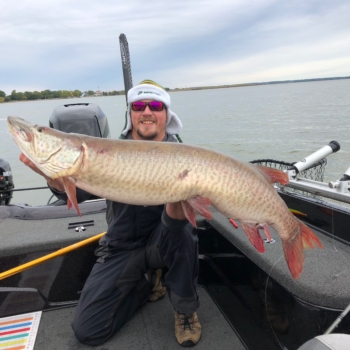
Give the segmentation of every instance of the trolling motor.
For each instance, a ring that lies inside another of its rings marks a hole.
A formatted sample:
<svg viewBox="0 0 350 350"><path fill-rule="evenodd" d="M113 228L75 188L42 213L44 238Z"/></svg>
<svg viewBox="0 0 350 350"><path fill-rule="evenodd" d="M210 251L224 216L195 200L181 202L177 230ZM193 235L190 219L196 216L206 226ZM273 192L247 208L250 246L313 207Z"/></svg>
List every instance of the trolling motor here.
<svg viewBox="0 0 350 350"><path fill-rule="evenodd" d="M14 186L11 168L8 162L1 158L0 159L0 205L8 205L12 199L12 195Z"/></svg>

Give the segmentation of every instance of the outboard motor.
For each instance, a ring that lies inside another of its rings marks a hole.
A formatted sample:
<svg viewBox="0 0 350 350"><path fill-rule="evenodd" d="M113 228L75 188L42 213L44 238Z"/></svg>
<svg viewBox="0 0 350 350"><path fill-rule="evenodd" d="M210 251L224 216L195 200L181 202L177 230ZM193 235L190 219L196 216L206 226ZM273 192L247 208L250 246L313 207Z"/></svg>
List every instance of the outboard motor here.
<svg viewBox="0 0 350 350"><path fill-rule="evenodd" d="M49 127L68 133L77 133L95 137L110 138L110 132L108 122L106 116L98 105L91 103L80 103L76 104L67 104L56 107L53 111L49 121ZM90 199L96 199L97 197L81 189L77 189L77 194L78 200L84 201ZM57 206L66 204L65 200L60 199L49 205ZM51 200L52 196L49 201Z"/></svg>
<svg viewBox="0 0 350 350"><path fill-rule="evenodd" d="M8 162L3 159L0 158L0 205L8 205L12 199L12 195L14 186L11 168Z"/></svg>
<svg viewBox="0 0 350 350"><path fill-rule="evenodd" d="M51 116L49 122L49 127L68 133L77 133L97 137L110 138L110 132L107 118L98 105L91 103L81 103L77 104L67 104L56 107Z"/></svg>

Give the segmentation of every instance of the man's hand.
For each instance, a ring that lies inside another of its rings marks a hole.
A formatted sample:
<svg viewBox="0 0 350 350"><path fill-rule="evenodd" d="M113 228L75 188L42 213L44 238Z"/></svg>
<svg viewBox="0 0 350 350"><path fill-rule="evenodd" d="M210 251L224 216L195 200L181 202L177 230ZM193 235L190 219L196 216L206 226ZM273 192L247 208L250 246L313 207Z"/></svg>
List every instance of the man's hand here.
<svg viewBox="0 0 350 350"><path fill-rule="evenodd" d="M44 177L50 187L60 192L64 192L64 187L62 179L56 179L54 180L44 174L35 164L22 153L21 153L18 159L35 172Z"/></svg>

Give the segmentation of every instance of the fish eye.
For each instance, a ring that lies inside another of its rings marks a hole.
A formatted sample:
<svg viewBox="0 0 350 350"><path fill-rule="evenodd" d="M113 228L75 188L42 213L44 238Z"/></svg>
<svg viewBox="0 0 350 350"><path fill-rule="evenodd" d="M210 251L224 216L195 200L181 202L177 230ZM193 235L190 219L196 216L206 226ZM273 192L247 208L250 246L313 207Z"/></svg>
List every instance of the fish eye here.
<svg viewBox="0 0 350 350"><path fill-rule="evenodd" d="M39 127L38 126L37 131L41 133L42 131L43 133L44 129L43 127Z"/></svg>

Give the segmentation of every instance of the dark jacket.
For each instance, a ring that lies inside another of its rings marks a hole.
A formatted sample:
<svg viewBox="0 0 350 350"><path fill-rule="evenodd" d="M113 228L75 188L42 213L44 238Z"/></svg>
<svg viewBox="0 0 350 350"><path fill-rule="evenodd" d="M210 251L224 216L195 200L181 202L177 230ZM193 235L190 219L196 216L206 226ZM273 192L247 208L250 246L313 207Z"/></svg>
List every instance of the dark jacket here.
<svg viewBox="0 0 350 350"><path fill-rule="evenodd" d="M107 200L107 205L106 218L108 226L107 233L100 239L100 246L124 249L134 249L139 247L145 245L150 235L160 222L162 213L164 209L164 205L152 206L143 206L131 205ZM77 188L77 200L80 202L96 197L87 192ZM162 142L178 142L172 135L166 134L166 135ZM67 200L67 197L65 193L60 193L51 189L54 194L60 199ZM127 139L132 139L130 131L127 136Z"/></svg>
<svg viewBox="0 0 350 350"><path fill-rule="evenodd" d="M108 225L108 229L106 235L100 239L100 245L124 249L134 249L139 247L145 245L149 237L153 231L160 223L162 213L164 209L164 205L152 206L143 206L131 205L107 200L107 205L106 218ZM166 135L162 142L178 142L172 135L166 134ZM128 139L132 139L130 131L127 136Z"/></svg>

